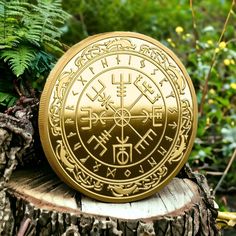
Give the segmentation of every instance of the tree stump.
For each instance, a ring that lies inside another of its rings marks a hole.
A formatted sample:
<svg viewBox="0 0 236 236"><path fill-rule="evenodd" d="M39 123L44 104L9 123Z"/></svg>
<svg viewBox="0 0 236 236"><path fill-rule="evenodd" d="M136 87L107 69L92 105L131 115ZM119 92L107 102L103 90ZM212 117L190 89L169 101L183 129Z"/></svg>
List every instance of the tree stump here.
<svg viewBox="0 0 236 236"><path fill-rule="evenodd" d="M177 177L172 180L166 187L151 197L144 200L131 203L119 204L102 203L88 198L73 190L59 180L49 166L44 164L38 165L33 169L24 167L21 159L23 154L27 151L33 140L33 128L31 122L24 116L25 112L19 111L17 116L14 117L0 113L0 235L9 236L13 235L24 236L29 236L38 235L42 236L51 235L57 236L62 235L89 235L93 236L98 235L138 235L142 236L147 235L172 235L176 236L183 235L219 235L215 223L217 212L214 208L214 202L205 178L201 175L194 174L187 165L182 170ZM31 165L37 163L37 160L31 160ZM21 163L20 167L14 171L18 163Z"/></svg>
<svg viewBox="0 0 236 236"><path fill-rule="evenodd" d="M213 201L203 189L207 187L204 177L199 178L202 182L200 187L195 178L190 179L187 175L183 178L175 178L165 187L159 192L149 198L132 203L118 204L105 203L96 201L82 195L61 182L51 169L43 167L36 169L20 170L14 172L11 179L7 185L14 219L13 226L15 234L20 236L27 235L102 235L156 235L160 236L165 235L172 235L176 236L183 235L219 235L215 225L216 212L213 208Z"/></svg>

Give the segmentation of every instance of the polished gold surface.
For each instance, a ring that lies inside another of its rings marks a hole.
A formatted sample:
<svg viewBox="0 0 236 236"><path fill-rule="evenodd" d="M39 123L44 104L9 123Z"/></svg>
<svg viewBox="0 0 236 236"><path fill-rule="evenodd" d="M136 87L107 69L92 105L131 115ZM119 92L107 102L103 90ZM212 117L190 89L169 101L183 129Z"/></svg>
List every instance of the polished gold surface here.
<svg viewBox="0 0 236 236"><path fill-rule="evenodd" d="M149 196L165 185L175 176L186 161L191 150L196 132L197 120L197 105L193 85L185 69L179 60L172 52L157 41L144 35L128 32L112 32L87 38L67 51L56 65L48 79L41 98L39 116L40 135L43 147L50 164L59 176L72 187L93 198L110 202L125 202L137 200Z"/></svg>

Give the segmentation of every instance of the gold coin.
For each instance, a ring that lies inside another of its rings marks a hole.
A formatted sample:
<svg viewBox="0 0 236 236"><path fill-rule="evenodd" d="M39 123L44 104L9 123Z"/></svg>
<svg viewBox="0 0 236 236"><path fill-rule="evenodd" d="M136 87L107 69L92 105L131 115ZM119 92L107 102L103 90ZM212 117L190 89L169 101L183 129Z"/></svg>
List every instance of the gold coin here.
<svg viewBox="0 0 236 236"><path fill-rule="evenodd" d="M41 97L39 116L39 125L42 144L49 162L59 177L72 187L88 196L102 201L113 202L128 202L144 198L156 192L169 182L178 172L187 160L193 144L197 125L197 104L193 85L184 67L175 55L158 41L142 34L127 32L112 32L89 37L71 48L63 55L50 74Z"/></svg>

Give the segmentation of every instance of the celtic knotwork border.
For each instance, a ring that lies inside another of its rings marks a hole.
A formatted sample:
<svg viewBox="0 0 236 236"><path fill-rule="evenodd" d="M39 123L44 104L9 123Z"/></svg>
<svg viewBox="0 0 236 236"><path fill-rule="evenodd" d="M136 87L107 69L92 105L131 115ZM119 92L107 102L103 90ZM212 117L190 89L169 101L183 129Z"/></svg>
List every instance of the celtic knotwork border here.
<svg viewBox="0 0 236 236"><path fill-rule="evenodd" d="M106 182L94 178L81 169L79 165L69 156L61 140L56 141L58 144L56 148L56 155L59 161L64 168L70 173L71 177L75 179L77 183L78 183L84 188L89 190L93 189L93 191L97 192L101 192L104 187L106 186ZM118 197L127 196L140 193L140 192L144 192L154 188L158 186L162 178L166 175L168 171L167 167L163 165L155 172L143 179L126 184L119 183L109 184L107 185L107 189L114 197Z"/></svg>
<svg viewBox="0 0 236 236"><path fill-rule="evenodd" d="M184 90L186 87L186 83L183 77L176 67L169 59L166 53L162 51L157 47L151 47L145 44L143 44L140 46L139 53L140 53L152 59L158 63L169 76L171 78L180 94L180 95L184 94Z"/></svg>
<svg viewBox="0 0 236 236"><path fill-rule="evenodd" d="M55 87L53 94L53 100L49 108L49 122L51 127L51 131L54 136L56 136L61 135L60 116L61 111L62 107L63 99L64 95L69 84L73 74L72 69L71 71L65 72L60 75L56 82Z"/></svg>
<svg viewBox="0 0 236 236"><path fill-rule="evenodd" d="M193 113L190 105L188 100L185 99L181 101L182 115L181 125L180 129L179 133L180 132L178 139L174 148L170 156L170 159L167 161L171 164L173 163L171 162L176 162L180 160L183 157L185 149L187 148L186 144L189 137L189 133L192 127L193 117Z"/></svg>
<svg viewBox="0 0 236 236"><path fill-rule="evenodd" d="M157 187L161 181L161 180L168 172L168 171L167 167L163 165L159 168L158 168L156 172L141 180L133 182L134 183L124 184L109 184L107 188L112 194L113 196L118 197L122 197L136 194L140 192L145 192L151 189L153 189Z"/></svg>
<svg viewBox="0 0 236 236"><path fill-rule="evenodd" d="M103 43L99 44L100 43L89 45L86 49L82 51L81 55L76 58L75 63L75 64L79 69L84 66L90 61L101 55L111 52L117 51L128 50L135 50L136 46L135 44L132 44L130 40L126 38L122 37L123 38L116 38L112 40L109 40Z"/></svg>

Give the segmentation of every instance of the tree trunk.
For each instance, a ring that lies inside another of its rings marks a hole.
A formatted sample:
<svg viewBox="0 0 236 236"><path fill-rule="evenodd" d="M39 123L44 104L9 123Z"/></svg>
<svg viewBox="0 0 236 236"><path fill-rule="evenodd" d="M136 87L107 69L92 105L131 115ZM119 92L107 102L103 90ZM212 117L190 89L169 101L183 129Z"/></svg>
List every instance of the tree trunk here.
<svg viewBox="0 0 236 236"><path fill-rule="evenodd" d="M122 204L114 204L98 202L82 195L71 189L59 180L48 166L40 165L34 169L20 168L13 172L25 151L30 145L32 141L33 128L29 120L17 118L0 113L0 234L5 236L9 235L28 236L38 235L42 236L51 235L89 235L93 236L98 235L156 235L160 236L165 235L181 236L204 235L218 235L215 223L217 212L214 208L214 202L205 178L201 175L194 174L188 166L184 167L177 177L172 180L166 187L151 197L137 202Z"/></svg>
<svg viewBox="0 0 236 236"><path fill-rule="evenodd" d="M90 199L71 189L59 180L53 173L51 169L43 168L37 171L35 170L19 170L14 173L7 186L13 214L15 219L14 230L19 236L24 235L39 235L43 236L50 235L155 235L161 236L166 235L180 236L185 235L218 235L215 225L216 214L210 202L213 200L207 198L206 192L203 192L197 183L187 178L174 178L169 184L156 194L149 198L132 203L120 204L103 203ZM202 187L206 187L204 182L202 182Z"/></svg>

